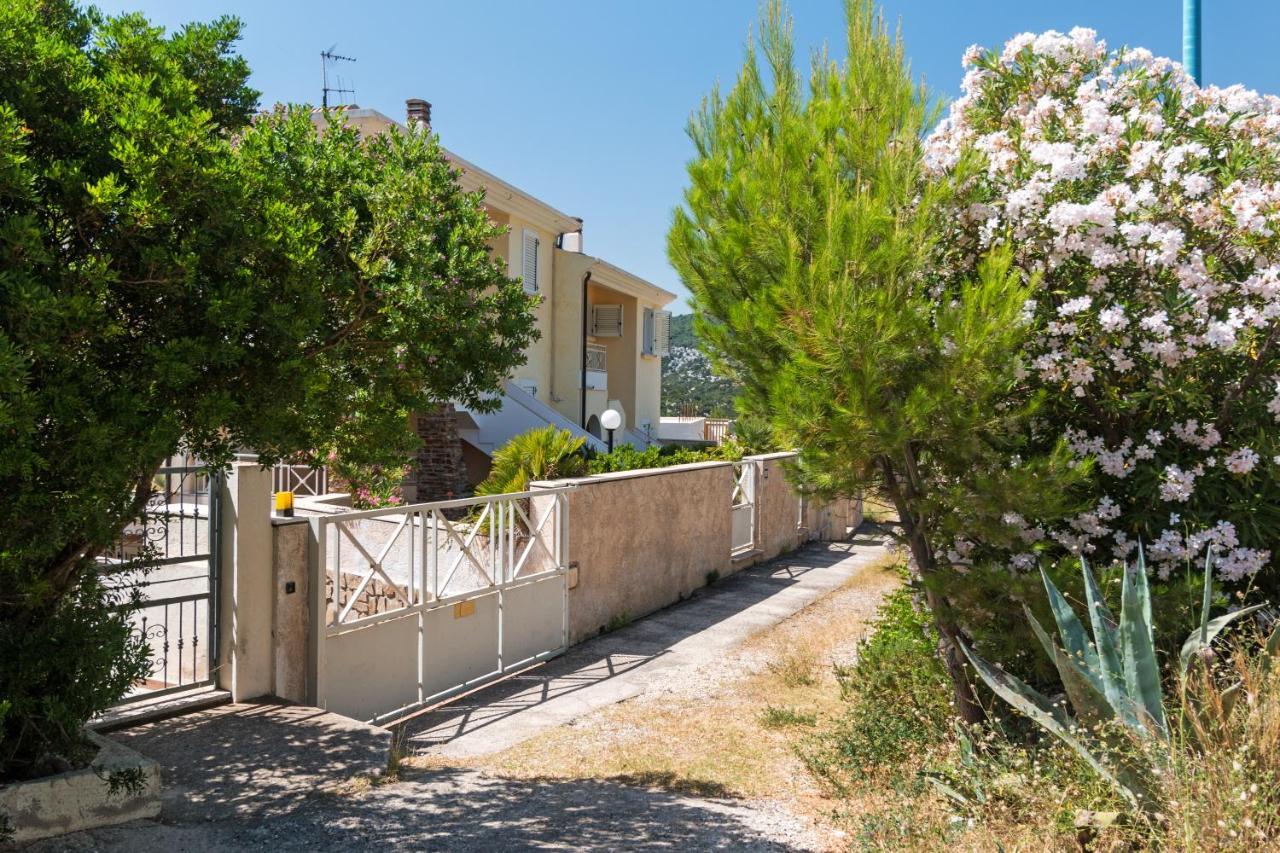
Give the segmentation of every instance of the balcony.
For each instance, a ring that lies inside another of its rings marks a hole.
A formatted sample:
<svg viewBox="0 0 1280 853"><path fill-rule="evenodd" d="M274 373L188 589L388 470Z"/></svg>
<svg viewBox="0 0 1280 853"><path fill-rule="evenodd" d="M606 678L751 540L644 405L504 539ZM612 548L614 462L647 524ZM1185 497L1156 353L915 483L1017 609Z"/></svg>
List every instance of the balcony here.
<svg viewBox="0 0 1280 853"><path fill-rule="evenodd" d="M584 387L589 390L596 390L607 391L607 348L602 345L591 343L586 343L586 368L584 380Z"/></svg>

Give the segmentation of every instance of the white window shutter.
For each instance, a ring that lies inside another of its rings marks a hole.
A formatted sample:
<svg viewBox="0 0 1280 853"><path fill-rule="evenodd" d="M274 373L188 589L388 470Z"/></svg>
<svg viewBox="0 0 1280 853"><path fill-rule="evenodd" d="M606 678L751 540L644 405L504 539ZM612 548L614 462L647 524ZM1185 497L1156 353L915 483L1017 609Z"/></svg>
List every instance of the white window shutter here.
<svg viewBox="0 0 1280 853"><path fill-rule="evenodd" d="M654 355L656 342L655 313L653 309L645 308L643 315L642 355Z"/></svg>
<svg viewBox="0 0 1280 853"><path fill-rule="evenodd" d="M538 269L539 238L535 232L527 229L523 229L522 278L525 293L535 293L539 292Z"/></svg>
<svg viewBox="0 0 1280 853"><path fill-rule="evenodd" d="M666 358L670 353L671 311L657 310L654 314L654 322L655 332L653 350L655 355Z"/></svg>
<svg viewBox="0 0 1280 853"><path fill-rule="evenodd" d="M592 328L591 335L599 337L621 337L623 333L623 305L598 304L591 306Z"/></svg>

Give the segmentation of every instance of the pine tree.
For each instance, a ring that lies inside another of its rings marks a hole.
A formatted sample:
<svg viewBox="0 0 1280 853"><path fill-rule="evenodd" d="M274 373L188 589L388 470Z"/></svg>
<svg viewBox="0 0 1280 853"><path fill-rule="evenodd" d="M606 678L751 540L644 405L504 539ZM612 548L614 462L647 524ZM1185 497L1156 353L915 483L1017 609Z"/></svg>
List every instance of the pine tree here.
<svg viewBox="0 0 1280 853"><path fill-rule="evenodd" d="M1062 513L1076 475L1060 450L1006 464L1018 451L1038 401L1008 396L1026 327L1022 312L1032 284L1011 269L1006 251L988 256L975 279L941 288L932 270L942 209L968 173L963 163L946 183L925 177L920 140L937 116L925 87L913 81L900 36L891 34L869 0L846 0L848 60L837 64L823 50L813 56L807 91L795 66L791 22L778 2L771 3L737 82L726 96L714 90L688 125L697 154L689 165L690 184L669 236L669 256L692 293L698 333L718 370L742 383L741 409L769 421L779 444L801 450L797 477L823 495L852 495L872 491L891 499L901 518L896 533L907 547L935 622L962 718L981 719L957 646L962 618L949 603L948 584L963 583L963 559L948 559L938 548L968 530L1008 536L1000 518L1012 509L1047 517Z"/></svg>

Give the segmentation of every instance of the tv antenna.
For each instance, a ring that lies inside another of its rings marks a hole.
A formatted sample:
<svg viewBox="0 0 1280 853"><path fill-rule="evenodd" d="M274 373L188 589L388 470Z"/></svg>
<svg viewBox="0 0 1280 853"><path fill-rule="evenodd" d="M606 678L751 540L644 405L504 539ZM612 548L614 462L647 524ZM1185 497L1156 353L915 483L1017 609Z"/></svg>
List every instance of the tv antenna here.
<svg viewBox="0 0 1280 853"><path fill-rule="evenodd" d="M337 46L335 43L328 49L321 52L322 62L322 78L323 82L322 95L322 107L328 110L330 93L341 95L347 95L354 94L354 88L344 88L342 78L337 76L337 86L329 87L328 72L330 63L342 61L354 63L357 59L333 53Z"/></svg>

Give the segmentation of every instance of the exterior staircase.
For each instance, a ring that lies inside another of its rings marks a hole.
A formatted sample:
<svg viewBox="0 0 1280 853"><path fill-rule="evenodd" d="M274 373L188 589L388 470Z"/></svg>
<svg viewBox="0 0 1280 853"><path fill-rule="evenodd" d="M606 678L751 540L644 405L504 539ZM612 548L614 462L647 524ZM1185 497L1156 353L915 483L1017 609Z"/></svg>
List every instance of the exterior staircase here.
<svg viewBox="0 0 1280 853"><path fill-rule="evenodd" d="M506 381L498 410L485 413L468 409L459 404L457 408L459 414L458 433L462 439L483 452L490 455L516 435L551 424L570 431L573 435L585 438L587 445L601 452L606 451L606 444L563 415L512 382Z"/></svg>

